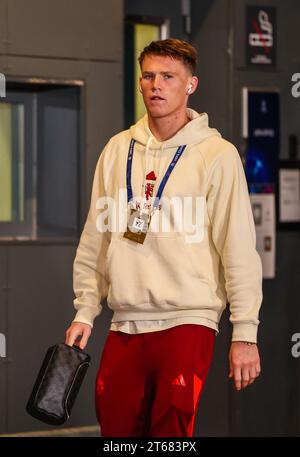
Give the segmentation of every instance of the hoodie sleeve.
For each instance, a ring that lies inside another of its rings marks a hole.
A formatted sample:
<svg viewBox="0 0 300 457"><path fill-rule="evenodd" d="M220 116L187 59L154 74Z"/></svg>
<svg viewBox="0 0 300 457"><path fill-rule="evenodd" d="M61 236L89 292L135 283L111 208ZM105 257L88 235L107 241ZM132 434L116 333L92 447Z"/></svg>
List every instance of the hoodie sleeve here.
<svg viewBox="0 0 300 457"><path fill-rule="evenodd" d="M209 185L207 198L208 212L212 226L212 239L221 258L224 269L225 286L230 309L230 320L233 325L232 341L242 341L257 342L257 330L259 322L258 315L262 300L262 268L260 256L256 250L256 235L246 178L240 157L235 147L231 144L231 147L224 151L215 161L209 174Z"/></svg>
<svg viewBox="0 0 300 457"><path fill-rule="evenodd" d="M93 181L91 198L89 211L80 239L73 265L73 288L75 296L74 302L74 306L77 312L73 322L81 322L93 326L93 322L96 316L102 312L101 300L107 296L107 281L105 277L105 263L108 246L110 241L109 232L97 229L97 218L99 211L97 208L97 202L100 197L105 197L105 191L103 167L106 147L101 154L96 167Z"/></svg>

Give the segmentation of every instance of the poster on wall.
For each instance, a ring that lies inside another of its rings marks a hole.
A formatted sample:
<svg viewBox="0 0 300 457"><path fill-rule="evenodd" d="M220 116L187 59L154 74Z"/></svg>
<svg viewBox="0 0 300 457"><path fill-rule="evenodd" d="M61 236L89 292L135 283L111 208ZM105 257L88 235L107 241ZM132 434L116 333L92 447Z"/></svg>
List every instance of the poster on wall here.
<svg viewBox="0 0 300 457"><path fill-rule="evenodd" d="M275 7L247 6L246 13L246 47L247 65L250 66L270 67L274 68L276 65L276 45L277 41L276 30L276 11Z"/></svg>
<svg viewBox="0 0 300 457"><path fill-rule="evenodd" d="M276 231L275 202L274 194L251 194L250 198L254 219L256 231L256 248L260 256L262 262L263 278L275 278L275 263Z"/></svg>
<svg viewBox="0 0 300 457"><path fill-rule="evenodd" d="M280 160L279 179L279 229L291 229L300 230L300 160Z"/></svg>
<svg viewBox="0 0 300 457"><path fill-rule="evenodd" d="M264 88L265 89L244 87L242 90L242 110L243 114L242 119L242 136L247 141L245 171L250 190L250 192L255 193L260 189L266 193L273 192L275 193L278 182L279 152L280 137L279 126L279 94L277 90Z"/></svg>
<svg viewBox="0 0 300 457"><path fill-rule="evenodd" d="M277 213L276 208L278 197L278 179L280 134L279 129L279 94L276 90L244 87L242 91L242 108L243 116L242 135L246 142L245 172L247 180L255 223L257 239L257 248L262 260L264 278L275 278L275 253Z"/></svg>

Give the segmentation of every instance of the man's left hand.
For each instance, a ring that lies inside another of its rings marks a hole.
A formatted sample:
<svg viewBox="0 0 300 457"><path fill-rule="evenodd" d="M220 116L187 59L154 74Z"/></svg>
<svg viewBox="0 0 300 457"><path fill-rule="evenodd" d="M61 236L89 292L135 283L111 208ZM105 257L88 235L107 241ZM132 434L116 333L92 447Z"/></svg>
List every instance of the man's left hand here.
<svg viewBox="0 0 300 457"><path fill-rule="evenodd" d="M248 345L243 342L239 341L232 341L229 356L229 363L230 367L229 378L233 378L235 383L236 390L240 390L252 384L259 375L261 371L260 360L258 348L256 344Z"/></svg>

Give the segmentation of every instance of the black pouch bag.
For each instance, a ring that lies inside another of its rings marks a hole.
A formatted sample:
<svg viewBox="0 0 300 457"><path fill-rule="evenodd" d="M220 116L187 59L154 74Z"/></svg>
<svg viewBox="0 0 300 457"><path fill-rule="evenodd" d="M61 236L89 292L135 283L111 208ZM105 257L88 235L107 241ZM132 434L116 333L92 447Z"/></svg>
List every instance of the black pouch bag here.
<svg viewBox="0 0 300 457"><path fill-rule="evenodd" d="M69 419L71 411L83 380L90 363L90 356L82 351L78 346L69 346L64 343L60 343L53 346L48 349L39 372L29 399L26 406L27 412L34 417L50 425L61 425Z"/></svg>

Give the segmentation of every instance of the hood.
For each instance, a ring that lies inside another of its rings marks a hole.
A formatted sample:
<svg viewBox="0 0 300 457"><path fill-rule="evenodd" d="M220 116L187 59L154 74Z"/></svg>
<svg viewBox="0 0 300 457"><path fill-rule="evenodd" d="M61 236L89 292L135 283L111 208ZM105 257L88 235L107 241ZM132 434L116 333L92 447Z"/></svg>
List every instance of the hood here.
<svg viewBox="0 0 300 457"><path fill-rule="evenodd" d="M165 149L177 147L181 145L189 145L198 143L212 136L216 135L221 137L221 134L215 129L208 126L208 117L207 113L199 113L187 107L187 112L188 116L191 120L170 139L161 142L156 139L150 130L148 124L148 116L147 114L134 125L130 127L130 133L133 139L134 139L139 143L145 146L151 141L151 149Z"/></svg>

